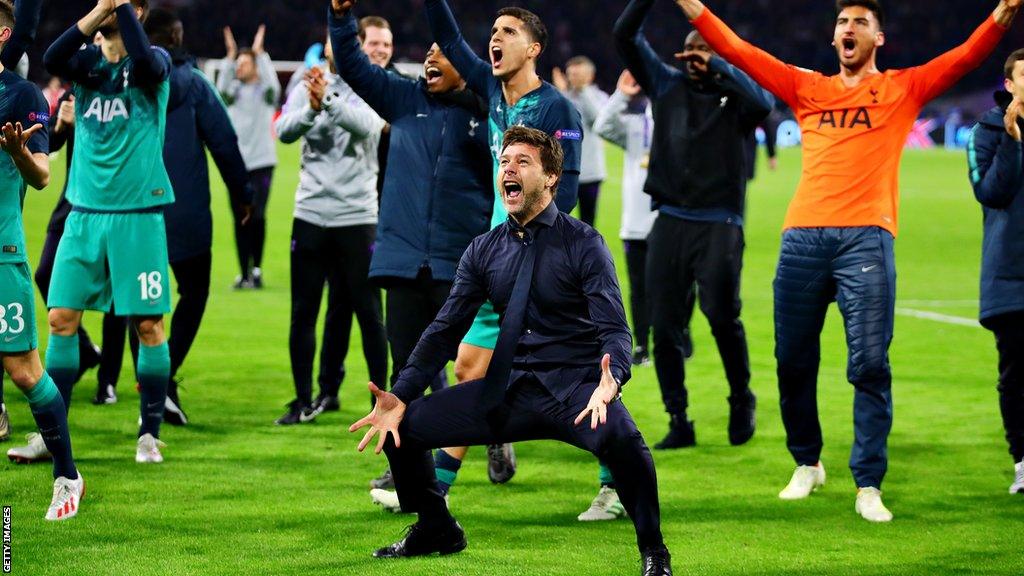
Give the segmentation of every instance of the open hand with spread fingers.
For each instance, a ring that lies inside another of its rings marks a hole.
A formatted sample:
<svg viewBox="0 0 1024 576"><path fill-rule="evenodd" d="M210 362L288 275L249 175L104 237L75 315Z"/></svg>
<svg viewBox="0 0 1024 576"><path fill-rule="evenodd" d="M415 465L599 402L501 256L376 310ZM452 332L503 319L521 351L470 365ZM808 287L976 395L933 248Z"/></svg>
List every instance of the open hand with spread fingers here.
<svg viewBox="0 0 1024 576"><path fill-rule="evenodd" d="M0 149L7 153L13 157L19 156L23 156L27 157L31 155L26 146L28 142L34 134L45 127L41 124L36 124L27 129L23 129L21 122L13 124L9 122L2 127L2 135L0 135Z"/></svg>
<svg viewBox="0 0 1024 576"><path fill-rule="evenodd" d="M398 428L404 416L406 409L406 404L393 394L380 389L371 381L368 386L375 399L375 406L369 414L349 427L349 432L354 432L366 426L371 426L357 446L360 453L372 440L374 435L379 435L374 451L378 455L382 450L389 432L393 437L396 448L400 446L400 439Z"/></svg>
<svg viewBox="0 0 1024 576"><path fill-rule="evenodd" d="M588 414L590 414L591 430L597 429L598 425L607 423L607 406L617 398L621 388L610 372L610 354L605 354L601 361L601 381L593 393L587 406L575 419L574 426L582 423Z"/></svg>

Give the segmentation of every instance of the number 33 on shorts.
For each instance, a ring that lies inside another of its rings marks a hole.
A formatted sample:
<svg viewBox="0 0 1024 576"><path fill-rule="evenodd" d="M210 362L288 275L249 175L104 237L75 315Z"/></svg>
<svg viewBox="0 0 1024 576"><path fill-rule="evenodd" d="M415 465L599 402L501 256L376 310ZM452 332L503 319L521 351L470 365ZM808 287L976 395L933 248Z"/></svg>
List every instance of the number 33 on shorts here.
<svg viewBox="0 0 1024 576"><path fill-rule="evenodd" d="M0 263L0 353L21 353L35 349L37 345L37 337L34 310L34 296L30 279L31 275L27 264L22 263L10 264Z"/></svg>

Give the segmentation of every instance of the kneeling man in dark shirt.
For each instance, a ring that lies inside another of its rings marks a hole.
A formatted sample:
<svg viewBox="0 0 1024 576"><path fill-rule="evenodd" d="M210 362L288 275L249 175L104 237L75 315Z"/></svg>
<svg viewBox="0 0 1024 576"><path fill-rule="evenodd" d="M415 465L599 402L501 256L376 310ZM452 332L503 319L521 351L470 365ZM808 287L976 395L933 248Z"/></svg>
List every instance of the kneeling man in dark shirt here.
<svg viewBox="0 0 1024 576"><path fill-rule="evenodd" d="M403 510L418 513L418 521L403 540L375 552L376 557L402 557L460 552L466 545L465 533L450 514L436 480L430 450L445 446L497 444L539 439L557 439L589 451L610 465L622 503L635 525L645 575L671 575L669 554L662 541L655 469L650 452L627 409L619 399L621 387L630 378L631 340L612 258L601 236L593 228L559 211L553 202L562 168L562 150L556 139L538 130L515 126L505 133L497 178L509 216L506 223L473 240L460 261L452 291L435 320L424 333L390 394L370 385L377 402L373 411L349 429L370 428L358 446L362 451L378 433L376 452L386 451ZM445 363L453 358L479 307L489 299L502 318L493 358L485 378L418 398Z"/></svg>

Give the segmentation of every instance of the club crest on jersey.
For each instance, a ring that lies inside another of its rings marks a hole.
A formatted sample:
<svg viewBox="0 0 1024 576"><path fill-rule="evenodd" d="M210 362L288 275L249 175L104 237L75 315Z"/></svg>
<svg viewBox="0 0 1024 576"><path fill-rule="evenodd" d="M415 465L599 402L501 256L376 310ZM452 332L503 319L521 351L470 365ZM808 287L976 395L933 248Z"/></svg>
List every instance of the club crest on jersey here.
<svg viewBox="0 0 1024 576"><path fill-rule="evenodd" d="M868 109L864 107L860 107L855 110L847 109L839 111L826 111L822 112L819 122L818 129L828 126L835 128L847 128L851 129L855 128L859 125L871 129L872 125Z"/></svg>
<svg viewBox="0 0 1024 576"><path fill-rule="evenodd" d="M105 100L99 97L95 97L89 105L83 117L87 119L93 118L102 123L106 123L118 118L129 119L129 113L124 101L120 97L116 97Z"/></svg>
<svg viewBox="0 0 1024 576"><path fill-rule="evenodd" d="M557 130L554 134L555 139L560 140L582 140L583 136L581 131L577 130L565 129Z"/></svg>

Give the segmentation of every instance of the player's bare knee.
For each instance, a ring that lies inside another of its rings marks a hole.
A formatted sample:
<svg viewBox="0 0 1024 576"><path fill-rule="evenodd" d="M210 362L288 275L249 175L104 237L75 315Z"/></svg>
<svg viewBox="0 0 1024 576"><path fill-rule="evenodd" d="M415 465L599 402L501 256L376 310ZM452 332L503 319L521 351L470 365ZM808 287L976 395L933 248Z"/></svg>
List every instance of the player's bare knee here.
<svg viewBox="0 0 1024 576"><path fill-rule="evenodd" d="M81 316L80 312L64 308L55 308L48 311L48 318L49 330L51 334L62 336L70 336L76 333L77 331Z"/></svg>
<svg viewBox="0 0 1024 576"><path fill-rule="evenodd" d="M164 342L164 334L162 317L142 317L133 319L139 338L141 344L148 347L160 345Z"/></svg>
<svg viewBox="0 0 1024 576"><path fill-rule="evenodd" d="M472 355L459 355L455 362L454 371L457 382L463 382L480 379L485 376L487 364L477 357Z"/></svg>
<svg viewBox="0 0 1024 576"><path fill-rule="evenodd" d="M33 363L28 361L18 361L14 362L7 360L4 364L4 368L11 380L21 390L26 392L32 389L42 378L42 372L41 367L33 366Z"/></svg>

